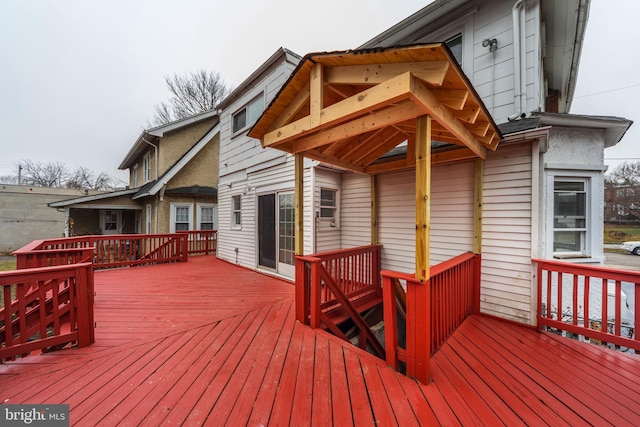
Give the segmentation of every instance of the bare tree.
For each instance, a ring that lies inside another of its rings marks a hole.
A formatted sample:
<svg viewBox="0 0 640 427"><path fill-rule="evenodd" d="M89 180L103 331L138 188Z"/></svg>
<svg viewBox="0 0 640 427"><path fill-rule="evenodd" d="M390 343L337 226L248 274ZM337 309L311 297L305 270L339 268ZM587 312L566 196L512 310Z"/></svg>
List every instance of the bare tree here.
<svg viewBox="0 0 640 427"><path fill-rule="evenodd" d="M172 95L168 101L155 106L154 124L158 125L165 124L172 121L189 117L193 115L213 109L230 91L219 73L212 71L200 70L200 71L182 75L175 74L173 77L165 77L166 84Z"/></svg>
<svg viewBox="0 0 640 427"><path fill-rule="evenodd" d="M66 167L63 162L55 162L43 163L26 159L20 162L18 166L22 171L22 183L25 184L44 187L62 187L67 180L68 174Z"/></svg>
<svg viewBox="0 0 640 427"><path fill-rule="evenodd" d="M106 172L102 172L96 175L96 174L87 168L83 167L77 167L70 175L65 184L67 188L94 190L109 190L114 188L114 181Z"/></svg>

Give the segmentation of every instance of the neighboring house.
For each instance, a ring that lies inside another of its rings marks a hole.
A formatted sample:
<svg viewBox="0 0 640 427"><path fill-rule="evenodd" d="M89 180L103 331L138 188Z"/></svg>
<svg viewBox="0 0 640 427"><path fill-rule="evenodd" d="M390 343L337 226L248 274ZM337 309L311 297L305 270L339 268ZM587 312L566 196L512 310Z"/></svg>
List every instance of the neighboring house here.
<svg viewBox="0 0 640 427"><path fill-rule="evenodd" d="M607 222L622 224L640 224L640 185L618 184L611 182L605 182L605 198L604 221Z"/></svg>
<svg viewBox="0 0 640 427"><path fill-rule="evenodd" d="M63 211L59 211L48 208L49 203L85 194L95 195L100 192L74 189L43 187L20 185L0 184L0 253L10 253L20 248L34 240L62 237L65 226L65 215Z"/></svg>
<svg viewBox="0 0 640 427"><path fill-rule="evenodd" d="M588 13L589 1L521 1L458 0L434 2L353 51L307 55L250 133L268 146L304 156L304 254L377 242L382 245L382 268L409 273L416 271L415 190L415 168L406 149L414 145L415 123L405 128L397 123L372 132L360 123L335 129L325 122L329 107L342 101L346 112L367 96L354 96L396 74L375 71L407 68L389 66L402 51L393 47L445 41L450 73L457 73L458 64L466 76L436 94L442 116L459 132L454 139L439 123L432 132L429 262L433 265L467 251L482 252L481 311L528 324L535 324L537 293L532 258L557 258L575 262L600 264L603 260L604 149L618 143L632 122L621 118L568 115L576 82L580 54ZM244 135L236 136L230 131L234 115L258 93L270 100L283 75L272 69L272 74L248 82L241 101L226 104L221 121L221 193L220 256L246 266L293 275L285 265L292 258L294 163L290 154L259 150L259 142ZM313 89L325 95L322 101L309 102ZM460 129L471 123L470 137ZM471 93L458 90L470 83ZM377 113L375 120L393 120ZM276 212L275 217L265 217L264 212ZM319 114L315 123L309 111ZM361 149L370 140L370 151ZM459 148L461 135L467 141ZM432 67L439 70L443 60Z"/></svg>
<svg viewBox="0 0 640 427"><path fill-rule="evenodd" d="M65 231L65 235L141 233L145 234L172 233L176 231L217 229L217 189L218 185L219 121L217 111L213 110L146 130L138 138L121 163L118 169L129 170L129 185L127 189L98 195L81 197L48 204L51 208L64 209L70 226Z"/></svg>

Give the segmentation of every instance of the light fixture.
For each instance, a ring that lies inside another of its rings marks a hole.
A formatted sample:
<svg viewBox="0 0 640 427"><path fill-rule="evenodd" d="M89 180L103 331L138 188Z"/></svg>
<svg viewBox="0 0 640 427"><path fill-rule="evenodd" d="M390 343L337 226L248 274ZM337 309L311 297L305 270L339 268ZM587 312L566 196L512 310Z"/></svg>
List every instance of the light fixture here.
<svg viewBox="0 0 640 427"><path fill-rule="evenodd" d="M487 38L482 41L482 46L485 47L489 47L489 51L491 52L495 52L496 51L498 47L497 44L497 40L496 38L490 39Z"/></svg>

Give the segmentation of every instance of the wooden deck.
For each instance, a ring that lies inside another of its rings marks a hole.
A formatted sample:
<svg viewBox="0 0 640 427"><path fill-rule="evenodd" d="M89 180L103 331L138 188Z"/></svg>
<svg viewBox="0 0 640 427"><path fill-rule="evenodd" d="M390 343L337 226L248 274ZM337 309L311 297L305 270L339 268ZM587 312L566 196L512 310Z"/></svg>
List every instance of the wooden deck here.
<svg viewBox="0 0 640 427"><path fill-rule="evenodd" d="M386 367L384 362L322 331L310 329L294 321L293 284L224 263L210 256L190 257L190 262L96 272L96 344L86 348L73 348L23 359L0 367L0 400L5 403L69 403L72 425L297 425L461 425L640 425L640 356L622 354L484 317L469 317L432 360L433 383L425 387Z"/></svg>

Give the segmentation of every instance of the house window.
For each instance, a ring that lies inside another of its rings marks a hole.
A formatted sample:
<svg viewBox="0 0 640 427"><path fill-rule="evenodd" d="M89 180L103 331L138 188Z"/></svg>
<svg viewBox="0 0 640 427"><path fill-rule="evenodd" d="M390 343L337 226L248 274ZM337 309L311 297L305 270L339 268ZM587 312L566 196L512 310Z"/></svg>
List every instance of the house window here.
<svg viewBox="0 0 640 427"><path fill-rule="evenodd" d="M150 153L148 153L144 156L143 161L143 183L148 183L150 179L151 162Z"/></svg>
<svg viewBox="0 0 640 427"><path fill-rule="evenodd" d="M587 247L587 229L588 183L587 179L561 178L556 177L554 181L553 230L553 248L554 256L571 255L586 255Z"/></svg>
<svg viewBox="0 0 640 427"><path fill-rule="evenodd" d="M234 134L254 124L258 120L264 109L264 105L263 94L255 98L234 114L232 119L233 127L232 131Z"/></svg>
<svg viewBox="0 0 640 427"><path fill-rule="evenodd" d="M132 177L131 181L132 185L132 188L137 188L138 186L138 164L134 164L132 168Z"/></svg>
<svg viewBox="0 0 640 427"><path fill-rule="evenodd" d="M213 230L217 229L217 210L215 205L203 204L198 204L197 218L198 230Z"/></svg>
<svg viewBox="0 0 640 427"><path fill-rule="evenodd" d="M338 190L325 188L320 188L320 213L321 225L333 227L337 226L338 195Z"/></svg>
<svg viewBox="0 0 640 427"><path fill-rule="evenodd" d="M462 66L462 34L459 34L449 39L445 42L451 51L454 57L460 66Z"/></svg>
<svg viewBox="0 0 640 427"><path fill-rule="evenodd" d="M187 204L171 203L171 228L170 232L172 233L180 231L187 231L192 229L192 216L191 212L192 204Z"/></svg>
<svg viewBox="0 0 640 427"><path fill-rule="evenodd" d="M117 233L118 227L119 212L115 211L111 211L107 210L104 214L104 219L103 230L105 234L110 234Z"/></svg>
<svg viewBox="0 0 640 427"><path fill-rule="evenodd" d="M232 214L233 220L232 225L235 229L236 228L241 226L241 196L237 195L239 196L233 196L232 199Z"/></svg>
<svg viewBox="0 0 640 427"><path fill-rule="evenodd" d="M146 205L145 222L145 230L146 234L151 234L152 214L152 206L149 204Z"/></svg>

